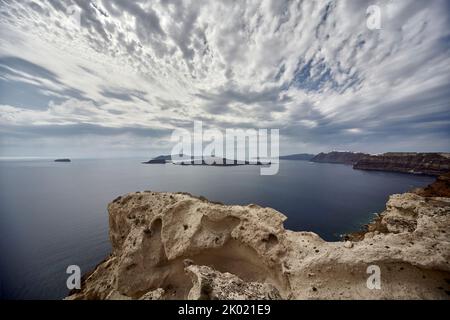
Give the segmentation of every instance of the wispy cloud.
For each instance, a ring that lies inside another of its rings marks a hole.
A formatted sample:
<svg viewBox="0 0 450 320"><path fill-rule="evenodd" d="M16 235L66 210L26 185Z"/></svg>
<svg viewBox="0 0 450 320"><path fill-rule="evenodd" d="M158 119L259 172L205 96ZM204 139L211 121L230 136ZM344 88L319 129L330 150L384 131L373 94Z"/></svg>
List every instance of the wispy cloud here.
<svg viewBox="0 0 450 320"><path fill-rule="evenodd" d="M97 1L70 0L16 1L0 0L0 125L2 132L0 151L4 156L11 152L40 152L31 146L39 143L49 150L84 141L83 136L95 136L89 142L110 143L111 152L141 153L153 147L163 148L171 129L201 119L210 127L222 128L227 126L280 128L282 152L319 151L337 148L375 152L393 150L450 150L450 34L449 3L444 0L423 1L403 0L380 1L382 30L366 29L366 9L373 1L196 1L127 1L123 0ZM80 13L80 26L75 25L70 15L74 8Z"/></svg>

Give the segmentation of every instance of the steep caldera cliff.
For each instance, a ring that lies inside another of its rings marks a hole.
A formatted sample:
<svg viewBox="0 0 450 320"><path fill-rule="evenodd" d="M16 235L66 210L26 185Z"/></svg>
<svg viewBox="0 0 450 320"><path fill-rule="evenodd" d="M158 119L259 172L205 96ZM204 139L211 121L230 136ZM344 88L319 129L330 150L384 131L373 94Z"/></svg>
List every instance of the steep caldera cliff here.
<svg viewBox="0 0 450 320"><path fill-rule="evenodd" d="M354 169L367 170L386 171L432 175L436 176L450 172L450 154L446 153L386 153L381 155L373 155L364 157L355 163Z"/></svg>

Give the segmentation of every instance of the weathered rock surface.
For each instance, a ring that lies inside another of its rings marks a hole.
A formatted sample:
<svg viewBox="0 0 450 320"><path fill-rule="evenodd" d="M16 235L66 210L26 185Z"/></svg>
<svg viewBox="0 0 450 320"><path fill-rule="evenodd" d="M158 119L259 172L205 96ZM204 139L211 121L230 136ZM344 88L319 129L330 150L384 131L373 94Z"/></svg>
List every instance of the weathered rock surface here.
<svg viewBox="0 0 450 320"><path fill-rule="evenodd" d="M282 226L286 217L273 209L256 206L227 206L213 203L185 194L144 192L130 194L116 199L108 207L110 218L110 234L113 250L110 257L96 267L94 271L84 277L81 290L71 292L69 299L303 299L450 299L450 198L438 197L425 197L412 193L390 196L386 209L365 232L345 242L326 242L314 233L288 231ZM381 273L381 290L370 290L366 284L368 277L367 268L372 265L380 266Z"/></svg>
<svg viewBox="0 0 450 320"><path fill-rule="evenodd" d="M450 171L450 154L440 153L384 153L386 154L367 156L362 158L354 165L354 169L382 171L388 171L408 173L432 175L438 176L446 173Z"/></svg>
<svg viewBox="0 0 450 320"><path fill-rule="evenodd" d="M234 275L229 273L221 273L207 266L201 266L191 265L185 269L191 277L193 284L187 298L190 300L255 300L278 299L282 299L277 289L272 285L267 283L251 282L246 282Z"/></svg>

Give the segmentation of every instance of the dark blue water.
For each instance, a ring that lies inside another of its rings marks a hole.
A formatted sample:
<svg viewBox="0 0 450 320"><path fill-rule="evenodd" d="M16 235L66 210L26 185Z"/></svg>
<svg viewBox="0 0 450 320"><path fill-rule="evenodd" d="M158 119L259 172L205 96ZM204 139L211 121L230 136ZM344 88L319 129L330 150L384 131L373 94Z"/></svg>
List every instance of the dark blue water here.
<svg viewBox="0 0 450 320"><path fill-rule="evenodd" d="M258 166L228 167L197 167L166 165L141 165L139 159L121 160L75 160L71 163L56 163L47 160L31 161L0 161L0 297L11 299L62 299L67 293L65 271L68 265L77 264L86 273L109 254L107 203L119 195L130 192L147 190L162 191L181 191L204 196L211 200L232 204L245 204L254 203L275 208L289 217L285 225L289 229L314 231L327 240L337 240L340 234L356 230L373 217L373 213L383 211L389 194L404 192L412 188L429 184L432 178L404 174L358 171L344 165L310 163L301 161L281 161L279 175L273 176L260 176Z"/></svg>

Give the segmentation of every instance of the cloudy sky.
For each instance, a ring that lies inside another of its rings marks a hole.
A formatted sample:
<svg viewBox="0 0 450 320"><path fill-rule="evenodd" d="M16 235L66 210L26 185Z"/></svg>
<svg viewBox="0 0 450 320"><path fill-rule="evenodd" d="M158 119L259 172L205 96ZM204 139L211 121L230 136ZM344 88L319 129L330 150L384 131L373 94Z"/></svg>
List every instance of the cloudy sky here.
<svg viewBox="0 0 450 320"><path fill-rule="evenodd" d="M450 151L450 4L447 0L323 1L198 1L158 0L146 1L112 0L28 1L0 0L0 156L68 156L73 157L114 156L148 156L171 151L170 134L174 128L192 128L193 120L202 120L206 128L279 128L281 137L281 153L314 152L334 150L349 150L371 152L398 151ZM367 26L367 8L374 3L380 7L381 30L370 30Z"/></svg>

